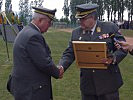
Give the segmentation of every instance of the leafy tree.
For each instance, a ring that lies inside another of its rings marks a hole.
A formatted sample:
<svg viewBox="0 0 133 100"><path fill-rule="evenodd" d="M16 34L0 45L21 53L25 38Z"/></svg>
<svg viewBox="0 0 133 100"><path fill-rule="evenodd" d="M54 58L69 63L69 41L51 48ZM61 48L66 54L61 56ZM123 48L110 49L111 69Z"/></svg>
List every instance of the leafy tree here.
<svg viewBox="0 0 133 100"><path fill-rule="evenodd" d="M23 0L20 0L19 3L19 11L20 9L19 13L20 21L23 22L24 18L24 4Z"/></svg>
<svg viewBox="0 0 133 100"><path fill-rule="evenodd" d="M32 7L34 4L33 0L32 2L31 0L29 7L29 20L31 21L33 13L32 11Z"/></svg>
<svg viewBox="0 0 133 100"><path fill-rule="evenodd" d="M1 8L2 6L3 0L0 0L0 10L1 12Z"/></svg>
<svg viewBox="0 0 133 100"><path fill-rule="evenodd" d="M128 9L128 14L130 19L132 19L133 15L133 8L132 10L133 6L133 0L71 0L70 3L71 4L67 6L69 6L69 13L71 21L75 22L74 21L73 19L75 19L75 12L76 14L75 6L81 4L90 2L95 3L99 5L99 8L97 9L98 13L99 16L98 16L101 21L103 19L103 15L104 15L106 10L107 14L107 17L108 21L119 20L123 20L124 14L125 9ZM67 8L65 4L64 3L64 7Z"/></svg>
<svg viewBox="0 0 133 100"><path fill-rule="evenodd" d="M28 6L29 0L24 0L24 17L27 18L29 14L29 4Z"/></svg>
<svg viewBox="0 0 133 100"><path fill-rule="evenodd" d="M38 3L38 7L42 7L42 2L43 4L44 0L39 0Z"/></svg>
<svg viewBox="0 0 133 100"><path fill-rule="evenodd" d="M20 13L19 14L21 23L22 22L24 22L24 25L26 25L28 20L29 14L29 4L28 6L29 0L20 0L19 3L19 7Z"/></svg>
<svg viewBox="0 0 133 100"><path fill-rule="evenodd" d="M114 22L116 19L117 5L118 5L116 1L117 0L112 0L112 4L111 2L112 6L112 11L113 11L111 15L111 17L113 13L114 16ZM112 21L112 16L111 19Z"/></svg>
<svg viewBox="0 0 133 100"><path fill-rule="evenodd" d="M42 2L43 4L44 0L33 0L35 8L36 7L42 7Z"/></svg>
<svg viewBox="0 0 133 100"><path fill-rule="evenodd" d="M70 22L68 18L63 18L63 16L60 20L60 22L66 22L68 25L69 23Z"/></svg>
<svg viewBox="0 0 133 100"><path fill-rule="evenodd" d="M69 14L69 11L68 0L64 0L64 7L63 8L65 17L68 18Z"/></svg>
<svg viewBox="0 0 133 100"><path fill-rule="evenodd" d="M103 16L105 12L104 9L104 0L92 0L92 3L95 3L99 5L99 8L97 10L98 14L98 18L101 20L103 20Z"/></svg>
<svg viewBox="0 0 133 100"><path fill-rule="evenodd" d="M9 8L9 7L11 4L11 0L5 0L5 11L8 12Z"/></svg>
<svg viewBox="0 0 133 100"><path fill-rule="evenodd" d="M104 7L107 12L107 18L109 22L110 16L110 14L111 10L110 12L111 6L111 0L104 0Z"/></svg>
<svg viewBox="0 0 133 100"><path fill-rule="evenodd" d="M133 19L133 0L131 0L131 22Z"/></svg>
<svg viewBox="0 0 133 100"><path fill-rule="evenodd" d="M118 14L118 20L123 20L124 7L124 1L122 0L117 0L117 4Z"/></svg>
<svg viewBox="0 0 133 100"><path fill-rule="evenodd" d="M133 18L132 20L133 16L133 0L125 0L125 5L127 9L128 13L128 20L130 21L131 20L132 22Z"/></svg>
<svg viewBox="0 0 133 100"><path fill-rule="evenodd" d="M5 10L6 16L11 23L11 24L15 24L17 21L16 20L16 16L14 12L12 11L12 7L11 0L6 0L5 5ZM5 18L6 23L7 21L7 19Z"/></svg>

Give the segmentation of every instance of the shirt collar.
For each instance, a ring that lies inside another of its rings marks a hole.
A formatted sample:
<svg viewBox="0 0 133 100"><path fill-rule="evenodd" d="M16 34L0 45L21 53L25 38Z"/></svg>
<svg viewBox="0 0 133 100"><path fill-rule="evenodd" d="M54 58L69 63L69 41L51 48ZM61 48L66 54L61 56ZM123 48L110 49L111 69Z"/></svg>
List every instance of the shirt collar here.
<svg viewBox="0 0 133 100"><path fill-rule="evenodd" d="M92 31L91 34L92 36L94 32L97 24L97 20L96 23L92 29L90 30Z"/></svg>
<svg viewBox="0 0 133 100"><path fill-rule="evenodd" d="M35 25L32 21L31 24L32 24L37 28L40 33L41 31L37 25Z"/></svg>

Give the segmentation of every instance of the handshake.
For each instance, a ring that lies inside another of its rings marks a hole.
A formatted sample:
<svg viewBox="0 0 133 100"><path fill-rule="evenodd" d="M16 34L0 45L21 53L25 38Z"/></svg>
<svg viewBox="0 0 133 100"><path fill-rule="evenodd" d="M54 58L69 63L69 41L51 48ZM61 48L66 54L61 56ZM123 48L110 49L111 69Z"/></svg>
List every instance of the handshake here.
<svg viewBox="0 0 133 100"><path fill-rule="evenodd" d="M59 70L59 79L62 79L63 78L64 70L63 66L59 65L57 66Z"/></svg>

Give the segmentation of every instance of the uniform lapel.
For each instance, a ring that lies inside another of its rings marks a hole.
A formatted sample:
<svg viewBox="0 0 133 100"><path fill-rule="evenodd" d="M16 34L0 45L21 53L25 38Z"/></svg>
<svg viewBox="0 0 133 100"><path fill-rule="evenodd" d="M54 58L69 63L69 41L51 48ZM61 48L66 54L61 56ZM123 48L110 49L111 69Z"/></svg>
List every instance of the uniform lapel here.
<svg viewBox="0 0 133 100"><path fill-rule="evenodd" d="M84 41L91 41L91 33L88 32L90 31L83 31L82 27L79 32L80 32L79 37L79 40ZM80 39L81 36L83 38Z"/></svg>
<svg viewBox="0 0 133 100"><path fill-rule="evenodd" d="M36 30L40 32L36 26L31 23L30 22L29 26Z"/></svg>
<svg viewBox="0 0 133 100"><path fill-rule="evenodd" d="M77 31L77 39L75 40L81 41L83 38L83 31L81 27L80 26L78 30L80 31Z"/></svg>
<svg viewBox="0 0 133 100"><path fill-rule="evenodd" d="M92 36L91 37L92 41L99 40L99 37L102 33L102 25L100 21L97 21L97 24L94 32Z"/></svg>

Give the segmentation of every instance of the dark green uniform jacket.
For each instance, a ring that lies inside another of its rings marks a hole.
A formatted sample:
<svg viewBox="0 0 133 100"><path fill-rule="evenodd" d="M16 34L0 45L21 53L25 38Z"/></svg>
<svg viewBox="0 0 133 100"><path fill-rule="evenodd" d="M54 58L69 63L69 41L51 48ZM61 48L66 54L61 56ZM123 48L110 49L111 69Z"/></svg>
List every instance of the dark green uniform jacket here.
<svg viewBox="0 0 133 100"><path fill-rule="evenodd" d="M107 70L101 69L89 69L81 68L80 71L80 86L81 92L85 94L96 95L100 95L112 92L117 90L121 87L123 83L120 71L118 64L122 61L127 54L128 53L123 51L115 48L113 39L109 37L104 39L100 39L100 35L101 36L104 34L114 33L118 40L123 40L125 41L124 37L118 32L119 30L117 26L113 23L109 22L103 22L97 21L97 24L94 32L92 36L91 36L88 34L83 34L83 30L79 27L74 30L73 30L70 42L69 43L68 47L64 52L62 57L60 61L60 63L64 68L65 70L72 64L75 59L72 43L72 41L104 41L107 43L108 51L112 53L116 58L116 63L114 64L110 64ZM81 37L83 38L80 38Z"/></svg>

